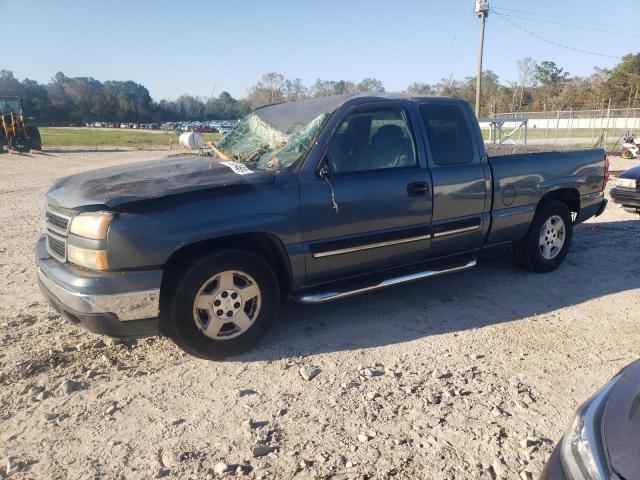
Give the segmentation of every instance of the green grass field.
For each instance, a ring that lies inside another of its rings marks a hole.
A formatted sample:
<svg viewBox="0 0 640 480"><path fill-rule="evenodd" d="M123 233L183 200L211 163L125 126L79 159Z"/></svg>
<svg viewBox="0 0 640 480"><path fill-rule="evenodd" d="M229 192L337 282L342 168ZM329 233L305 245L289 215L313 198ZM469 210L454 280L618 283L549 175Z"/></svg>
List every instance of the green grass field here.
<svg viewBox="0 0 640 480"><path fill-rule="evenodd" d="M128 130L86 128L40 127L43 147L78 146L94 147L107 146L116 146L140 148L146 148L168 146L172 143L174 147L179 145L179 133L147 130ZM223 136L220 134L203 134L206 141L217 141Z"/></svg>

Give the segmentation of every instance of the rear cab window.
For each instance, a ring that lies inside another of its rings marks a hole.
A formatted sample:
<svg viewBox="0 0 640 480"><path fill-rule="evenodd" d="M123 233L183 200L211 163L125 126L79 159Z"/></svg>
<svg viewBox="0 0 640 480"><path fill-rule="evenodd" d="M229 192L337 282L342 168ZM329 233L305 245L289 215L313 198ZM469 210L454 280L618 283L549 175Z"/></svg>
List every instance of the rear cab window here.
<svg viewBox="0 0 640 480"><path fill-rule="evenodd" d="M471 133L466 120L465 114L459 106L454 104L422 104L419 108L420 114L426 130L433 160L436 165L451 165L472 163L475 157L471 137Z"/></svg>

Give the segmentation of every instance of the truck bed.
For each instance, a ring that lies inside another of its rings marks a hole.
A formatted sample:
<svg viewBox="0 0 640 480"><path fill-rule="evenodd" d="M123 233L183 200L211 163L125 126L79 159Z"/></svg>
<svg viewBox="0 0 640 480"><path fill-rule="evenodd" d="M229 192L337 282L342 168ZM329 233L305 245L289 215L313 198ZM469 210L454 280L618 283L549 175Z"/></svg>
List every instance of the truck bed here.
<svg viewBox="0 0 640 480"><path fill-rule="evenodd" d="M595 214L603 199L603 181L605 169L605 152L601 149L577 150L512 154L488 157L491 169L493 190L492 207L492 226L487 244L499 243L508 239L516 239L524 236L537 206L545 195L561 195L575 204L576 221L581 221Z"/></svg>

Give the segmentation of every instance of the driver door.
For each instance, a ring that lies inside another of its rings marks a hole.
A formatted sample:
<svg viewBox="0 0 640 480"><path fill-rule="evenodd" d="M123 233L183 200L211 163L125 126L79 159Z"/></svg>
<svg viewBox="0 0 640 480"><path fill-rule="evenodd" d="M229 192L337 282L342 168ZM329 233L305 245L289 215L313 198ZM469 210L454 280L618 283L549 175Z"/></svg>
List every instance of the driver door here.
<svg viewBox="0 0 640 480"><path fill-rule="evenodd" d="M348 111L339 122L315 174L300 181L303 239L306 249L306 283L310 285L393 266L405 264L426 258L430 243L432 206L430 177L426 165L426 159L421 158L411 124L409 113L402 102L367 104Z"/></svg>

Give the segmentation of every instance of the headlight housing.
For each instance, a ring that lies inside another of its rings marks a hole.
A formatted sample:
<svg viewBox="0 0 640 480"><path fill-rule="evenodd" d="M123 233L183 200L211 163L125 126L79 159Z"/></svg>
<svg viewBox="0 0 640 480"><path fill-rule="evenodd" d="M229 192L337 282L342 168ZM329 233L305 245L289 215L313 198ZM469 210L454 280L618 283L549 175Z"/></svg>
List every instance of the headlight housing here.
<svg viewBox="0 0 640 480"><path fill-rule="evenodd" d="M637 180L633 178L622 178L618 177L616 182L616 186L622 188L631 189L635 190L637 187Z"/></svg>
<svg viewBox="0 0 640 480"><path fill-rule="evenodd" d="M560 457L563 471L566 477L571 480L610 479L611 475L606 452L604 446L604 440L602 428L602 416L608 395L617 380L617 377L581 406L576 415L571 426L565 434L562 441Z"/></svg>
<svg viewBox="0 0 640 480"><path fill-rule="evenodd" d="M68 261L79 266L94 270L109 270L109 265L107 256L106 243L108 229L114 217L113 213L107 212L92 212L90 213L82 213L72 218L69 230L70 235L68 240L67 251L67 257ZM74 241L73 236L82 237Z"/></svg>
<svg viewBox="0 0 640 480"><path fill-rule="evenodd" d="M71 222L70 233L78 236L95 240L106 240L108 227L113 219L113 214L108 212L98 212L94 213L82 213L74 217Z"/></svg>

